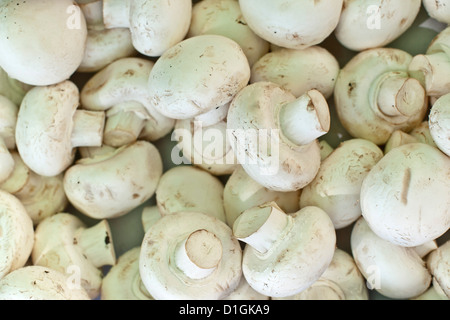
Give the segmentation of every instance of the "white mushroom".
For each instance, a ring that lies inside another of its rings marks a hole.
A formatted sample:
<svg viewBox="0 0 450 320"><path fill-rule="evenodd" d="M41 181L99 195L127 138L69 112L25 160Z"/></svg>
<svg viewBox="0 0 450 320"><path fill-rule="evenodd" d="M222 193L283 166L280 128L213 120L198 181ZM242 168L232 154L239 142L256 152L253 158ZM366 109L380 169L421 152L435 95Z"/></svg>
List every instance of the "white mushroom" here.
<svg viewBox="0 0 450 320"><path fill-rule="evenodd" d="M2 18L0 25L0 45L2 49L0 53L0 66L7 72L10 77L27 84L39 86L52 85L69 79L79 66L83 58L87 36L87 29L84 16L77 4L70 0L54 0L32 1L6 0L0 5L0 14Z"/></svg>
<svg viewBox="0 0 450 320"><path fill-rule="evenodd" d="M242 267L244 276L251 287L259 293L272 297L284 297L294 295L305 290L320 278L332 261L336 245L336 234L330 218L323 210L317 207L306 207L292 214L285 214L275 203L271 202L245 211L238 217L233 226L233 233L235 237L246 243L243 255Z"/></svg>
<svg viewBox="0 0 450 320"><path fill-rule="evenodd" d="M192 11L192 18L187 37L197 36L203 34L216 34L225 36L235 41L240 45L248 59L250 66L254 64L258 59L269 51L269 43L255 34L248 26L242 14L238 1L234 0L201 0L194 4Z"/></svg>
<svg viewBox="0 0 450 320"><path fill-rule="evenodd" d="M432 107L429 114L429 127L430 133L433 139L438 148L447 155L450 156L450 91L449 93L439 98L436 102Z"/></svg>
<svg viewBox="0 0 450 320"><path fill-rule="evenodd" d="M269 202L274 201L284 212L291 213L297 212L300 208L299 205L299 201L301 190L286 192L279 192L270 190L264 187L250 177L245 171L242 166L239 166L229 177L225 184L223 193L225 214L227 223L231 228L235 221L242 212L253 207Z"/></svg>
<svg viewBox="0 0 450 320"><path fill-rule="evenodd" d="M424 143L429 145L432 146L437 147L431 134L429 127L429 120L425 120L417 126L412 130L408 133L412 136L418 140L418 142Z"/></svg>
<svg viewBox="0 0 450 320"><path fill-rule="evenodd" d="M367 285L371 290L375 290L388 298L397 299L409 299L424 293L429 287L431 283L431 276L426 267L425 263L413 248L409 248L396 245L377 236L371 229L362 216L354 225L351 232L351 246L352 254L359 269L367 281Z"/></svg>
<svg viewBox="0 0 450 320"><path fill-rule="evenodd" d="M158 208L163 216L182 211L185 212L199 212L216 218L225 222L225 215L223 203L223 193L224 187L221 181L217 177L206 171L192 166L178 166L168 170L162 175L156 190L156 200Z"/></svg>
<svg viewBox="0 0 450 320"><path fill-rule="evenodd" d="M343 126L353 137L367 139L378 145L384 145L394 130L401 130L407 132L411 130L423 121L428 109L427 96L425 90L417 79L413 78L408 72L408 67L412 59L411 55L403 50L391 48L376 48L363 51L354 56L341 70L335 85L334 97L336 111Z"/></svg>
<svg viewBox="0 0 450 320"><path fill-rule="evenodd" d="M153 300L142 282L139 271L139 267L140 247L133 247L119 257L116 264L112 266L106 275L103 279L101 289L101 300Z"/></svg>
<svg viewBox="0 0 450 320"><path fill-rule="evenodd" d="M422 0L385 0L381 1L377 0L344 0L343 8L338 25L335 30L335 34L338 41L347 48L356 51L362 51L368 49L385 46L398 38L410 28L418 15L421 8Z"/></svg>
<svg viewBox="0 0 450 320"><path fill-rule="evenodd" d="M0 184L0 189L4 190L14 195L21 201L32 220L35 226L41 222L45 218L53 215L64 210L68 203L63 186L63 173L57 176L47 177L38 175L27 167L18 153L14 150L11 154L14 160L14 170L11 175L4 183Z"/></svg>
<svg viewBox="0 0 450 320"><path fill-rule="evenodd" d="M427 266L431 273L433 277L433 286L438 293L443 293L442 298L446 299L450 299L450 240L447 241L431 252L427 258Z"/></svg>
<svg viewBox="0 0 450 320"><path fill-rule="evenodd" d="M157 205L153 205L149 206L145 206L142 210L141 215L141 221L144 232L148 231L148 229L162 217L161 211L160 210Z"/></svg>
<svg viewBox="0 0 450 320"><path fill-rule="evenodd" d="M417 138L407 133L400 130L395 130L391 135L384 147L384 153L387 153L394 148L405 144L411 143L415 143L420 142Z"/></svg>
<svg viewBox="0 0 450 320"><path fill-rule="evenodd" d="M423 5L426 11L430 17L438 21L446 24L450 24L450 1L448 0L423 0Z"/></svg>
<svg viewBox="0 0 450 320"><path fill-rule="evenodd" d="M68 80L55 85L36 87L28 91L21 104L16 125L16 140L17 148L25 164L33 171L40 175L47 176L55 176L60 174L70 166L74 160L75 148L81 146L100 146L102 142L103 129L105 120L105 112L97 112L78 109L79 105L79 92L77 86L72 82Z"/></svg>
<svg viewBox="0 0 450 320"><path fill-rule="evenodd" d="M143 282L150 295L157 300L176 300L180 299L197 300L215 300L224 299L234 291L239 284L242 274L241 264L242 258L242 252L239 242L234 238L230 227L216 218L197 212L179 212L164 216L155 223L146 233L142 242L140 258L140 274Z"/></svg>
<svg viewBox="0 0 450 320"><path fill-rule="evenodd" d="M191 19L192 7L192 0L165 1L143 0L103 0L103 18L106 29L115 28L129 28L131 33L133 46L143 55L154 57L158 57L168 49L184 39L188 31Z"/></svg>
<svg viewBox="0 0 450 320"><path fill-rule="evenodd" d="M133 45L129 28L119 28L105 29L103 21L103 0L96 0L88 3L78 3L86 20L88 32L84 57L77 70L79 72L97 72L118 59L136 55L137 52Z"/></svg>
<svg viewBox="0 0 450 320"><path fill-rule="evenodd" d="M320 43L330 36L338 24L344 0L322 1L316 1L310 0L302 1L292 0L280 2L274 1L244 0L239 0L243 16L250 28L258 35L269 42L282 47L297 49L302 49Z"/></svg>
<svg viewBox="0 0 450 320"><path fill-rule="evenodd" d="M0 279L0 300L90 300L90 298L84 289L71 281L67 274L42 266L26 266L12 272L2 279Z"/></svg>
<svg viewBox="0 0 450 320"><path fill-rule="evenodd" d="M146 134L150 141L156 140L166 135L173 129L175 121L160 114L151 104L151 97L147 89L147 84L150 73L154 65L152 61L137 57L127 57L116 60L90 78L81 90L81 106L88 110L105 111L107 117L105 125L103 143L115 147L119 147L136 141L140 136L146 126Z"/></svg>
<svg viewBox="0 0 450 320"><path fill-rule="evenodd" d="M64 189L70 203L82 213L95 219L117 218L124 215L149 199L153 196L162 174L162 160L158 150L154 145L146 141L138 141L134 143L117 149L111 153L91 158L84 158L79 160L66 171L64 177Z"/></svg>
<svg viewBox="0 0 450 320"><path fill-rule="evenodd" d="M346 227L353 223L361 216L360 197L361 186L364 179L372 168L384 155L382 150L376 145L368 140L360 139L350 139L342 143L322 162L318 173L313 181L302 189L300 200L300 207L311 206L316 206L322 208L330 217L336 229L341 229Z"/></svg>
<svg viewBox="0 0 450 320"><path fill-rule="evenodd" d="M247 85L250 78L250 68L247 58L239 45L234 41L224 36L216 35L199 35L185 40L167 50L156 62L150 74L148 85L148 90L155 108L165 116L175 119L190 119L229 103L236 94Z"/></svg>
<svg viewBox="0 0 450 320"><path fill-rule="evenodd" d="M21 82L8 76L8 75L0 66L0 95L5 97L10 100L16 105L20 105L23 98L28 90L32 89L32 86Z"/></svg>
<svg viewBox="0 0 450 320"><path fill-rule="evenodd" d="M364 278L358 268L352 256L342 249L336 248L333 258L329 266L319 279L308 288L296 295L282 298L271 298L274 300L359 300L369 300L369 292Z"/></svg>
<svg viewBox="0 0 450 320"><path fill-rule="evenodd" d="M450 205L448 198L450 191L450 158L434 147L421 143L411 143L394 148L381 159L371 170L362 183L361 192L361 204L362 214L373 231L380 237L397 245L410 247L417 246L436 239L445 233L450 228Z"/></svg>
<svg viewBox="0 0 450 320"><path fill-rule="evenodd" d="M276 83L284 89L298 97L310 90L315 89L321 92L327 99L330 98L334 90L334 85L340 70L339 64L335 57L325 48L318 46L314 46L300 50L288 49L281 49L268 53L263 56L252 66L250 83L261 81L267 81Z"/></svg>
<svg viewBox="0 0 450 320"><path fill-rule="evenodd" d="M15 132L17 120L18 108L14 103L7 98L0 95L0 183L4 182L12 173L14 169L14 160L11 154L10 150L14 150L16 146Z"/></svg>
<svg viewBox="0 0 450 320"><path fill-rule="evenodd" d="M317 90L311 90L297 99L293 94L270 82L256 82L241 90L232 101L227 118L227 132L229 136L229 140L237 157L238 163L242 165L251 178L270 190L287 192L299 190L311 182L317 174L320 164L320 147L317 139L327 133L330 127L330 114L327 102L323 95Z"/></svg>
<svg viewBox="0 0 450 320"><path fill-rule="evenodd" d="M22 203L16 197L5 191L0 190L0 279L12 271L19 268L23 267L26 263L31 254L34 242L34 234L33 223Z"/></svg>
<svg viewBox="0 0 450 320"><path fill-rule="evenodd" d="M430 44L426 52L415 56L410 63L409 67L409 71L415 78L419 79L426 90L427 94L432 97L441 96L450 93L450 63L449 59L450 51L450 27L447 27L436 36Z"/></svg>
<svg viewBox="0 0 450 320"><path fill-rule="evenodd" d="M101 267L115 264L116 260L112 236L109 224L106 220L98 221L95 225L88 227L81 219L74 215L69 213L59 213L45 219L36 227L35 234L35 242L31 256L33 265L38 265L51 268L62 273L70 272L75 276L79 277L78 281L92 299L99 295L103 276Z"/></svg>

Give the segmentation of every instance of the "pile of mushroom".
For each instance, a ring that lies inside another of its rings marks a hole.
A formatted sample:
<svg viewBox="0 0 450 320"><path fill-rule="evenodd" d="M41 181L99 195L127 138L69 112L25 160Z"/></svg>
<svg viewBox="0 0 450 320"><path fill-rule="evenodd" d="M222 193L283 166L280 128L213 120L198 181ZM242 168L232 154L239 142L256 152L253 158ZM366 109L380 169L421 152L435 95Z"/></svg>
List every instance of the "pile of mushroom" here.
<svg viewBox="0 0 450 320"><path fill-rule="evenodd" d="M29 1L4 0L0 6L0 299L129 300L264 300L360 300L377 299L446 300L450 299L450 27L450 1L406 0L365 1L359 0L296 0L274 1L240 0L51 0Z"/></svg>

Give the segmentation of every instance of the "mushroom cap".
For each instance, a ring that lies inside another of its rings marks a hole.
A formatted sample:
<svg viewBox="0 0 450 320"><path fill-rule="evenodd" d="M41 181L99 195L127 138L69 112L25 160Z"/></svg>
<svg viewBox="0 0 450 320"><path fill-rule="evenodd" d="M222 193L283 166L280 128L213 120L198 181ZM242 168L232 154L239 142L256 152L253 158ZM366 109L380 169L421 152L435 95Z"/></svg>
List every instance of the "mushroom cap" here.
<svg viewBox="0 0 450 320"><path fill-rule="evenodd" d="M70 203L81 212L95 219L113 218L122 216L146 201L154 195L162 173L162 160L158 150L152 143L145 141L138 141L129 145L119 148L108 155L81 159L66 171L64 177L64 189Z"/></svg>
<svg viewBox="0 0 450 320"><path fill-rule="evenodd" d="M372 142L364 139L351 139L343 142L326 158L322 162L318 174L312 182L302 189L300 200L300 207L311 206L317 206L323 209L331 218L336 229L340 229L348 226L355 221L361 216L360 199L360 193L362 182L371 169L384 155L382 150Z"/></svg>
<svg viewBox="0 0 450 320"><path fill-rule="evenodd" d="M380 2L376 0L344 0L344 4L340 19L335 31L336 38L342 45L351 50L357 51L361 51L377 47L383 47L396 39L406 31L412 25L420 10L422 1L420 0L389 0Z"/></svg>
<svg viewBox="0 0 450 320"><path fill-rule="evenodd" d="M28 167L39 175L48 176L55 176L63 172L73 162L75 153L71 140L74 125L73 116L79 105L79 92L77 86L72 82L67 80L56 85L37 87L32 88L25 96L19 110L16 126L16 140L17 148L23 160Z"/></svg>
<svg viewBox="0 0 450 320"><path fill-rule="evenodd" d="M431 108L429 116L429 127L430 133L435 143L439 149L447 155L450 156L450 93L439 98Z"/></svg>
<svg viewBox="0 0 450 320"><path fill-rule="evenodd" d="M427 290L431 282L431 276L426 267L425 263L419 255L414 249L396 245L377 236L372 230L362 216L354 225L351 232L351 248L353 257L361 273L367 280L370 287L385 296L394 299L408 299L419 295Z"/></svg>
<svg viewBox="0 0 450 320"><path fill-rule="evenodd" d="M7 72L10 77L31 85L41 86L55 84L68 79L76 70L83 59L87 34L87 28L84 16L77 4L70 0L53 0L31 1L7 0L0 7L0 13L2 17L0 31L0 45L2 49L0 53L0 66Z"/></svg>
<svg viewBox="0 0 450 320"><path fill-rule="evenodd" d="M0 122L0 139L3 139L7 149L15 149L16 145L15 144L15 131L17 119L18 111L19 110L18 106L11 101L11 100L4 96L0 95L0 115L1 113Z"/></svg>
<svg viewBox="0 0 450 320"><path fill-rule="evenodd" d="M426 260L427 266L431 273L433 277L433 284L441 289L444 293L447 298L450 299L450 275L449 271L450 259L450 239L445 242L436 249L430 253Z"/></svg>
<svg viewBox="0 0 450 320"><path fill-rule="evenodd" d="M364 180L361 189L361 204L362 214L374 232L380 237L398 245L410 247L422 245L443 235L450 228L450 204L449 200L450 188L450 158L434 147L420 143L411 143L394 148L381 159L371 170Z"/></svg>
<svg viewBox="0 0 450 320"><path fill-rule="evenodd" d="M318 46L313 46L300 50L292 49L280 49L266 54L259 59L252 67L250 83L261 81L267 81L276 83L293 94L298 97L312 89L317 89L327 98L331 97L334 90L334 85L340 70L339 64L335 57L325 48Z"/></svg>
<svg viewBox="0 0 450 320"><path fill-rule="evenodd" d="M26 263L31 254L34 243L34 234L33 223L24 206L15 196L6 191L0 190L0 279L12 271L19 268L23 267Z"/></svg>
<svg viewBox="0 0 450 320"><path fill-rule="evenodd" d="M423 5L427 12L430 17L438 21L443 23L450 24L450 1L448 0L441 0L437 1L433 0L423 0Z"/></svg>
<svg viewBox="0 0 450 320"><path fill-rule="evenodd" d="M162 215L169 215L180 211L187 212L200 212L207 215L212 216L222 221L225 221L225 214L223 204L223 193L224 187L221 181L217 177L206 171L192 166L178 166L168 170L162 175L156 190L156 201Z"/></svg>
<svg viewBox="0 0 450 320"><path fill-rule="evenodd" d="M280 2L276 1L244 0L239 0L239 4L241 8L243 16L250 28L258 35L269 42L282 47L297 49L303 49L307 47L321 43L324 40L332 33L338 24L344 0L326 1L320 1L306 0L302 1L292 0Z"/></svg>
<svg viewBox="0 0 450 320"><path fill-rule="evenodd" d="M2 279L0 279L0 300L90 300L90 298L84 289L70 282L71 279L65 274L47 267L39 266L26 266L12 272Z"/></svg>
<svg viewBox="0 0 450 320"><path fill-rule="evenodd" d="M288 222L282 237L278 239L267 252L261 253L249 245L244 248L242 264L243 273L250 286L258 292L271 297L284 297L294 295L306 289L319 279L331 263L336 248L336 234L331 219L321 208L311 206L303 208L296 212L288 215ZM236 227L238 219L232 228L235 236L239 238L239 233ZM245 213L240 216L241 220Z"/></svg>
<svg viewBox="0 0 450 320"><path fill-rule="evenodd" d="M225 298L237 288L242 275L241 263L242 259L242 252L238 240L234 238L230 227L216 218L197 212L179 212L161 217L146 233L141 246L140 265L140 274L147 291L157 300L176 300L180 299L197 300L216 300ZM199 230L205 230L212 233L220 241L222 248L222 255L216 269L209 275L201 279L192 279L185 275L176 265L175 252L175 247L191 234Z"/></svg>
<svg viewBox="0 0 450 320"><path fill-rule="evenodd" d="M189 119L221 106L231 101L238 92L247 85L250 78L250 67L247 59L240 46L234 41L226 37L218 35L199 35L185 40L168 49L156 62L151 72L148 83L148 91L152 98L154 108L167 117L175 119Z"/></svg>
<svg viewBox="0 0 450 320"><path fill-rule="evenodd" d="M296 97L276 84L269 82L257 82L247 86L238 93L231 103L227 119L227 124L229 139L239 162L251 178L270 190L286 192L295 191L304 187L312 181L318 172L320 164L320 148L317 139L306 145L298 146L288 140L284 135L278 117L280 109L287 103L294 101ZM267 138L267 147L257 142L261 135Z"/></svg>

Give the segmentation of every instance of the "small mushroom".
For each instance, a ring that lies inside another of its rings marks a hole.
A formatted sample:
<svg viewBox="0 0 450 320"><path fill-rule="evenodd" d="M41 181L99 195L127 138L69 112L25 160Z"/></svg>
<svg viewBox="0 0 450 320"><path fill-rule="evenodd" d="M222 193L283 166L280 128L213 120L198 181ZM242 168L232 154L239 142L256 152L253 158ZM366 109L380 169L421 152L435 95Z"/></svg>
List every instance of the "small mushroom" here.
<svg viewBox="0 0 450 320"><path fill-rule="evenodd" d="M192 15L191 22L187 36L188 38L204 34L216 34L225 36L235 41L240 45L248 59L250 67L262 56L268 52L270 47L269 43L258 36L250 29L242 15L241 9L237 0L202 0L194 4L192 11Z"/></svg>
<svg viewBox="0 0 450 320"><path fill-rule="evenodd" d="M249 27L258 35L269 42L282 47L297 49L303 49L313 45L319 44L332 34L338 24L344 2L343 0L327 1L314 1L310 0L304 1L291 0L282 2L250 0L239 0L239 4L241 8L243 16Z"/></svg>
<svg viewBox="0 0 450 320"><path fill-rule="evenodd" d="M19 109L16 127L16 141L18 152L27 166L36 173L43 176L55 176L60 174L73 163L76 148L80 146L101 146L105 116L104 112L96 112L79 109L79 92L77 86L72 82L68 80L55 85L35 87L26 94Z"/></svg>
<svg viewBox="0 0 450 320"><path fill-rule="evenodd" d="M121 58L137 55L137 52L132 43L131 34L129 28L119 28L105 29L103 21L103 0L96 0L88 3L78 3L86 20L88 32L84 57L77 70L79 72L96 72L104 68L113 62Z"/></svg>
<svg viewBox="0 0 450 320"><path fill-rule="evenodd" d="M420 142L417 138L407 133L400 130L395 130L391 135L384 147L384 151L385 155L387 153L394 148L405 144L411 143L415 143Z"/></svg>
<svg viewBox="0 0 450 320"><path fill-rule="evenodd" d="M419 79L426 90L428 96L433 97L438 97L446 94L450 92L450 57L450 27L448 27L443 30L433 39L425 53L415 55L409 65L409 73L413 75L415 78Z"/></svg>
<svg viewBox="0 0 450 320"><path fill-rule="evenodd" d="M340 121L346 130L355 138L362 138L373 142L378 145L382 145L386 143L394 130L401 130L407 133L422 122L428 110L428 103L427 94L422 84L407 71L412 59L411 55L403 50L391 48L376 48L366 50L357 54L342 68L336 81L334 94L335 106Z"/></svg>
<svg viewBox="0 0 450 320"><path fill-rule="evenodd" d="M227 132L238 161L253 180L271 190L286 192L299 190L311 182L317 174L321 162L318 138L326 134L330 127L330 114L327 102L323 95L317 90L311 90L298 98L288 91L283 89L279 85L269 82L257 82L247 86L238 93L231 103L227 118Z"/></svg>
<svg viewBox="0 0 450 320"><path fill-rule="evenodd" d="M59 213L45 219L36 227L35 234L35 242L31 256L33 265L38 265L53 269L60 272L65 273L69 270L75 275L79 276L79 283L86 291L91 298L95 298L99 295L103 276L101 267L116 264L116 259L112 236L108 221L104 220L99 221L93 226L88 227L81 219L74 215L69 213Z"/></svg>
<svg viewBox="0 0 450 320"><path fill-rule="evenodd" d="M26 266L12 272L2 279L0 279L0 300L91 300L86 291L75 283L72 283L66 274L43 266Z"/></svg>
<svg viewBox="0 0 450 320"><path fill-rule="evenodd" d="M417 142L419 142L427 144L434 147L437 147L431 134L429 127L429 120L425 120L409 132L410 135L418 140Z"/></svg>
<svg viewBox="0 0 450 320"><path fill-rule="evenodd" d="M143 282L150 295L157 300L177 300L181 299L196 300L217 300L226 298L238 287L242 274L241 264L242 258L242 252L239 242L233 236L231 228L221 221L213 217L197 212L178 212L173 214L163 216L146 232L141 247L140 262L140 274Z"/></svg>
<svg viewBox="0 0 450 320"><path fill-rule="evenodd" d="M429 127L430 133L437 147L443 152L450 157L450 90L449 93L439 98L436 102L432 107L429 114Z"/></svg>
<svg viewBox="0 0 450 320"><path fill-rule="evenodd" d="M80 65L84 55L87 36L87 28L84 16L78 5L71 0L53 0L31 1L7 0L2 2L0 9L1 20L0 25L0 66L7 72L10 77L27 84L35 86L43 86L56 84L70 78Z"/></svg>
<svg viewBox="0 0 450 320"><path fill-rule="evenodd" d="M64 175L64 189L70 203L83 214L95 219L116 218L122 216L151 198L154 194L162 173L162 160L158 150L154 145L146 141L138 141L132 144L119 148L110 153L91 158L82 158L69 168Z"/></svg>
<svg viewBox="0 0 450 320"><path fill-rule="evenodd" d="M82 107L89 110L106 112L106 121L103 136L103 142L113 147L119 147L137 141L146 126L146 135L149 141L154 141L166 135L173 129L175 121L160 114L151 104L151 97L148 92L147 87L148 78L155 63L140 57L124 57L113 62L90 78L83 87L80 95Z"/></svg>
<svg viewBox="0 0 450 320"><path fill-rule="evenodd" d="M140 247L134 247L122 254L118 259L116 264L111 267L111 268L103 279L101 289L101 300L154 300L152 296L150 295L142 282L139 271L139 267Z"/></svg>
<svg viewBox="0 0 450 320"><path fill-rule="evenodd" d="M145 206L142 210L141 217L142 226L145 233L148 229L162 217L161 211L160 210L157 205L153 205L149 206Z"/></svg>
<svg viewBox="0 0 450 320"><path fill-rule="evenodd" d="M11 101L7 98L0 95L0 184L9 178L12 173L14 169L14 160L11 154L11 150L16 148L15 130L17 121L18 107Z"/></svg>
<svg viewBox="0 0 450 320"><path fill-rule="evenodd" d="M207 34L189 38L168 49L156 62L150 74L148 85L148 91L152 99L153 106L164 115L174 119L190 119L205 113L229 103L238 92L247 85L250 78L250 68L247 58L239 45L234 41L224 36Z"/></svg>
<svg viewBox="0 0 450 320"><path fill-rule="evenodd" d="M233 225L233 233L236 238L246 243L243 255L242 267L244 276L251 287L259 293L272 297L285 297L294 295L305 290L320 278L332 261L336 245L336 233L330 218L323 210L317 207L307 207L291 214L286 214L272 201L266 204L248 209L241 214Z"/></svg>
<svg viewBox="0 0 450 320"><path fill-rule="evenodd" d="M63 173L57 176L47 177L38 175L27 167L16 150L11 153L14 160L14 169L10 177L0 185L0 189L4 190L12 194L20 200L24 206L28 214L32 219L34 226L38 225L42 220L57 213L62 211L66 208L68 201L63 188Z"/></svg>
<svg viewBox="0 0 450 320"><path fill-rule="evenodd" d="M225 215L223 201L223 193L224 187L221 181L217 177L206 171L192 166L178 166L168 170L162 175L156 190L156 200L158 208L163 216L172 214L178 212L200 212L206 215L213 216L221 221L225 221Z"/></svg>
<svg viewBox="0 0 450 320"><path fill-rule="evenodd" d="M140 0L103 0L103 17L105 28L109 29L114 28L129 28L132 38L132 42L137 51L146 56L155 57L159 57L168 49L184 39L188 31L191 19L192 7L192 0L164 1Z"/></svg>
<svg viewBox="0 0 450 320"><path fill-rule="evenodd" d="M398 38L410 28L418 15L421 8L422 0L391 0L381 1L351 0L344 0L343 8L338 25L335 30L336 37L340 44L349 49L355 51L360 51L385 46Z"/></svg>
<svg viewBox="0 0 450 320"><path fill-rule="evenodd" d="M286 90L298 97L310 90L315 89L319 91L328 99L333 94L335 82L340 71L340 67L336 58L325 48L318 46L313 46L301 50L289 49L280 49L266 54L259 59L252 67L250 83L261 81L267 81L276 83Z"/></svg>
<svg viewBox="0 0 450 320"><path fill-rule="evenodd" d="M264 187L250 177L245 171L242 166L239 166L230 176L226 182L223 190L224 206L227 224L231 227L242 212L253 207L272 201L276 202L279 207L285 212L292 213L296 212L300 209L299 202L301 190L286 192L279 192L270 190Z"/></svg>
<svg viewBox="0 0 450 320"><path fill-rule="evenodd" d="M438 0L440 1L432 0L423 0L423 5L426 11L430 17L438 21L446 24L450 24L450 1L448 0Z"/></svg>
<svg viewBox="0 0 450 320"><path fill-rule="evenodd" d="M450 240L447 241L431 252L427 258L426 262L427 266L433 277L432 283L437 292L441 295L443 299L450 299Z"/></svg>
<svg viewBox="0 0 450 320"><path fill-rule="evenodd" d="M375 234L384 239L397 245L409 247L417 246L436 239L445 233L450 228L450 214L448 196L450 192L450 158L434 147L421 143L411 143L394 148L375 164L362 183L361 192L361 207L363 216Z"/></svg>
<svg viewBox="0 0 450 320"><path fill-rule="evenodd" d="M31 254L34 243L34 235L33 222L27 213L25 208L18 198L5 191L0 190L0 279L15 270L24 266Z"/></svg>
<svg viewBox="0 0 450 320"><path fill-rule="evenodd" d="M300 200L300 207L315 206L322 208L330 217L336 229L341 229L350 225L358 219L361 215L360 196L361 186L364 179L373 167L384 155L382 150L372 142L364 139L350 139L342 143L322 162L318 173L313 181L302 189Z"/></svg>
<svg viewBox="0 0 450 320"><path fill-rule="evenodd" d="M369 292L364 278L358 268L352 256L342 249L336 248L331 264L317 281L313 283L310 287L296 295L282 298L271 298L274 300L347 300L351 301L356 300L369 300Z"/></svg>
<svg viewBox="0 0 450 320"><path fill-rule="evenodd" d="M425 263L419 255L414 249L397 245L381 238L374 233L362 216L354 225L351 232L351 248L352 254L359 269L367 281L367 285L371 290L375 290L385 296L392 299L410 299L423 293L429 288L431 281L431 276L426 267Z"/></svg>

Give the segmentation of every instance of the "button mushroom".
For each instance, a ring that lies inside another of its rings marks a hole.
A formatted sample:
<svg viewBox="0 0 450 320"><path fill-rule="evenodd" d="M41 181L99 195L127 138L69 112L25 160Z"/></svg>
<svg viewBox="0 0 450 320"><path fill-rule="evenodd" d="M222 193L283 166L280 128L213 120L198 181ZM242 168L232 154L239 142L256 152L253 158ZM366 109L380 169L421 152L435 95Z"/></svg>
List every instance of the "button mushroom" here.
<svg viewBox="0 0 450 320"><path fill-rule="evenodd" d="M432 284L433 282L433 286L443 299L450 299L450 259L450 240L447 241L434 250L430 253L426 260L427 266L433 277Z"/></svg>
<svg viewBox="0 0 450 320"><path fill-rule="evenodd" d="M257 82L247 86L238 93L231 103L227 118L227 132L238 161L249 175L253 179L270 190L286 192L299 190L311 182L317 174L320 164L320 147L317 139L327 133L330 127L330 114L327 102L323 95L317 90L311 90L298 98L278 85L270 82Z"/></svg>
<svg viewBox="0 0 450 320"><path fill-rule="evenodd" d="M330 218L323 210L317 207L306 207L292 214L286 214L272 201L271 203L266 204L248 209L241 214L233 225L233 233L235 237L246 243L242 262L243 274L251 287L259 293L272 297L285 297L294 295L306 289L319 279L331 263L336 248L336 233Z"/></svg>
<svg viewBox="0 0 450 320"><path fill-rule="evenodd" d="M394 148L375 164L362 183L361 192L361 206L362 214L373 231L380 237L397 245L410 247L417 246L436 239L445 233L450 228L450 214L448 196L450 192L450 158L434 147L421 143L411 143Z"/></svg>
<svg viewBox="0 0 450 320"><path fill-rule="evenodd" d="M403 50L390 48L376 48L363 51L354 56L341 70L336 82L334 94L335 106L340 121L345 128L353 137L365 139L373 142L378 145L384 145L394 130L409 131L418 125L423 121L428 109L428 103L427 94L419 81L411 76L408 72L408 67L412 59L411 55Z"/></svg>
<svg viewBox="0 0 450 320"><path fill-rule="evenodd" d="M450 91L449 93L439 98L432 107L429 114L429 128L431 136L437 147L443 152L450 157Z"/></svg>
<svg viewBox="0 0 450 320"><path fill-rule="evenodd" d="M18 107L11 101L7 98L0 95L0 183L5 182L12 173L14 169L14 160L12 155L10 151L16 148L15 130L17 121Z"/></svg>
<svg viewBox="0 0 450 320"><path fill-rule="evenodd" d="M344 0L324 1L314 1L310 0L304 1L291 0L282 2L251 0L239 0L239 4L241 8L243 16L251 29L258 35L269 42L282 47L297 49L303 49L310 46L318 44L325 40L334 30L338 24Z"/></svg>
<svg viewBox="0 0 450 320"><path fill-rule="evenodd" d="M35 242L31 256L33 265L38 265L53 269L62 273L66 273L71 267L80 278L80 284L92 299L99 295L103 276L101 266L115 265L116 259L112 237L109 223L105 220L99 221L93 226L89 227L79 218L73 214L65 213L59 213L45 219L36 227L35 234Z"/></svg>
<svg viewBox="0 0 450 320"><path fill-rule="evenodd" d="M342 45L351 50L360 51L378 47L384 47L399 37L411 27L419 13L420 12L422 0L393 0L381 1L351 0L344 0L344 4L340 19L335 31L336 38Z"/></svg>
<svg viewBox="0 0 450 320"><path fill-rule="evenodd" d="M230 227L216 218L197 212L180 212L164 216L155 223L146 233L142 242L140 258L140 274L143 282L150 295L157 300L177 300L181 299L196 300L215 300L224 299L236 289L240 281L242 274L241 264L242 254L239 242L234 238Z"/></svg>
<svg viewBox="0 0 450 320"><path fill-rule="evenodd" d="M43 266L26 266L12 272L2 279L0 279L0 300L91 300L86 291L75 283L71 283L66 274Z"/></svg>
<svg viewBox="0 0 450 320"><path fill-rule="evenodd" d="M60 174L72 164L75 156L75 148L81 146L98 146L102 145L102 139L105 116L104 112L96 112L78 109L79 105L79 92L77 86L72 82L68 80L55 85L35 87L28 92L22 101L18 114L16 126L16 142L19 153L26 165L37 174L45 176L55 176Z"/></svg>
<svg viewBox="0 0 450 320"><path fill-rule="evenodd" d="M234 41L224 36L216 35L199 35L185 40L167 50L156 62L150 74L148 85L148 91L152 98L153 106L165 116L175 119L190 119L227 104L239 91L247 85L250 78L250 67L247 59L240 46Z"/></svg>
<svg viewBox="0 0 450 320"><path fill-rule="evenodd" d="M113 28L129 28L131 33L133 45L137 51L144 55L154 57L158 57L168 49L184 39L188 31L191 19L192 7L192 0L163 1L143 0L103 0L103 14L105 27L108 29Z"/></svg>
<svg viewBox="0 0 450 320"><path fill-rule="evenodd" d="M24 266L31 254L34 243L34 234L33 223L22 204L16 197L5 191L0 190L0 279L12 271Z"/></svg>
<svg viewBox="0 0 450 320"><path fill-rule="evenodd" d="M376 145L368 140L360 139L350 139L342 143L322 162L318 173L312 182L302 189L300 200L300 207L311 206L317 206L323 209L330 217L336 229L341 229L346 227L353 223L361 216L360 197L361 186L364 179L371 169L384 155L382 150Z"/></svg>
<svg viewBox="0 0 450 320"><path fill-rule="evenodd" d="M154 195L162 173L162 160L158 150L154 145L146 141L138 141L132 144L117 149L104 155L91 158L81 158L64 173L64 189L70 203L83 214L95 219L117 218L124 215L149 199Z"/></svg>
<svg viewBox="0 0 450 320"><path fill-rule="evenodd" d="M10 77L34 86L43 86L56 84L70 78L79 66L83 58L87 36L87 28L84 16L77 4L70 0L54 0L32 1L7 0L2 2L0 9L1 20L0 35L0 66L7 72Z"/></svg>
<svg viewBox="0 0 450 320"><path fill-rule="evenodd" d="M446 24L450 24L450 1L448 0L438 0L440 1L432 0L423 0L423 5L426 11L430 17L438 21Z"/></svg>

